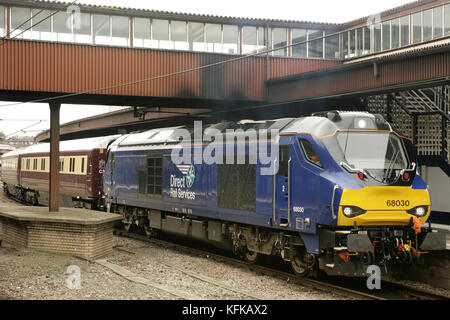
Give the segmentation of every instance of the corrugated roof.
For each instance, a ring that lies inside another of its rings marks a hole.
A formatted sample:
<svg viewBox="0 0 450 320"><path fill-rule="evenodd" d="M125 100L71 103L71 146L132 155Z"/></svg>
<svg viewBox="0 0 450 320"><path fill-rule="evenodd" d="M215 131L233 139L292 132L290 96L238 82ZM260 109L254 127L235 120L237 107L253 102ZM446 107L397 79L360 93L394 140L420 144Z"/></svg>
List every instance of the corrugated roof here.
<svg viewBox="0 0 450 320"><path fill-rule="evenodd" d="M272 26L299 27L303 27L329 29L345 29L360 24L364 23L372 16L378 15L382 18L388 16L398 13L405 12L424 5L432 3L438 3L440 0L418 0L371 15L347 22L343 23L328 23L307 21L272 19L267 19L244 17L238 17L214 15L187 13L135 8L86 4L77 4L83 10L96 13L105 13L132 16L143 16L156 17L168 19L207 22L213 22L230 24L264 25L268 24ZM70 2L54 0L0 0L0 4L2 3L19 6L32 6L41 8L46 7L58 9L64 9Z"/></svg>
<svg viewBox="0 0 450 320"><path fill-rule="evenodd" d="M157 10L110 6L86 4L77 4L83 10L95 13L103 13L132 16L145 16L154 17L177 20L208 22L213 22L233 24L262 25L268 24L272 26L303 27L329 29L336 29L340 25L336 23L326 23L306 21L285 20L277 19L267 19L244 17L238 17L224 16L201 14L174 12ZM31 6L40 8L45 7L64 10L70 2L66 2L54 0L50 1L44 0L0 0L0 5L1 3L18 6Z"/></svg>
<svg viewBox="0 0 450 320"><path fill-rule="evenodd" d="M392 51L357 58L349 62L339 65L303 73L270 79L265 81L267 85L278 83L291 81L301 79L315 77L321 75L328 75L333 73L355 69L375 63L382 63L416 57L420 57L441 52L450 52L450 37L447 37L438 41L432 41L428 43L416 45L417 46L403 48Z"/></svg>
<svg viewBox="0 0 450 320"><path fill-rule="evenodd" d="M393 49L389 51L383 52L355 58L350 59L345 61L344 64L350 64L364 61L377 59L378 60L383 60L394 57L401 56L420 55L429 51L440 48L447 48L450 52L450 36L443 38L439 39L417 44L418 45L411 45L406 47Z"/></svg>
<svg viewBox="0 0 450 320"><path fill-rule="evenodd" d="M430 3L439 2L438 0L419 0L415 1L380 12L372 14L372 15L360 18L341 24L341 27L344 29L367 22L369 18L379 15L380 19L388 16L407 11L410 11L416 8Z"/></svg>

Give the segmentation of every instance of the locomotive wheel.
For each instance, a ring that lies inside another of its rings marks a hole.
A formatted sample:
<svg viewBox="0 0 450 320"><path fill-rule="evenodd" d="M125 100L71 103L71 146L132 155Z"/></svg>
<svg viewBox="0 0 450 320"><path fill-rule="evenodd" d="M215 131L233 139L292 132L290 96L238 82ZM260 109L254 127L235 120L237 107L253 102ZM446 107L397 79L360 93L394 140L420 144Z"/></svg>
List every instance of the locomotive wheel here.
<svg viewBox="0 0 450 320"><path fill-rule="evenodd" d="M244 257L245 261L249 263L250 264L254 264L258 262L260 256L259 253L247 250L246 249L246 254L245 252Z"/></svg>
<svg viewBox="0 0 450 320"><path fill-rule="evenodd" d="M309 269L305 263L297 256L295 258L291 260L291 267L293 271L295 274L300 276L305 277L309 274Z"/></svg>
<svg viewBox="0 0 450 320"><path fill-rule="evenodd" d="M154 236L154 231L152 231L152 228L151 228L147 225L144 226L145 233L148 238L150 238Z"/></svg>

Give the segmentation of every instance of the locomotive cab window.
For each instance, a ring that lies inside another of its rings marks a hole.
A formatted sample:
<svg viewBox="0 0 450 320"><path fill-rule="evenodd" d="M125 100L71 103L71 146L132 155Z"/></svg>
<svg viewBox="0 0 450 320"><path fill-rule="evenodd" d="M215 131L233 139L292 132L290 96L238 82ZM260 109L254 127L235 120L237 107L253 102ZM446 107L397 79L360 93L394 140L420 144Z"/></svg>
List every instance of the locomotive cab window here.
<svg viewBox="0 0 450 320"><path fill-rule="evenodd" d="M280 145L279 148L279 167L278 174L288 176L288 171L289 151L289 146L287 145Z"/></svg>
<svg viewBox="0 0 450 320"><path fill-rule="evenodd" d="M307 161L321 168L323 168L323 166L318 157L311 142L305 139L299 139L299 142L304 155Z"/></svg>

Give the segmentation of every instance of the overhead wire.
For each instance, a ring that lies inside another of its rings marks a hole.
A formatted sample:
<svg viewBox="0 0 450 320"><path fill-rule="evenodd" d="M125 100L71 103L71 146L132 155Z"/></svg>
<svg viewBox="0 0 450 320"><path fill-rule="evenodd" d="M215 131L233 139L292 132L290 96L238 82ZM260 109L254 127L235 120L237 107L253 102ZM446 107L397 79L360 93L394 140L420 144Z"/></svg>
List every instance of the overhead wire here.
<svg viewBox="0 0 450 320"><path fill-rule="evenodd" d="M22 129L7 135L5 135L5 138L13 135L17 133L25 131L25 130L30 128L43 122L45 121L41 121L41 120L37 122L32 125L26 127Z"/></svg>

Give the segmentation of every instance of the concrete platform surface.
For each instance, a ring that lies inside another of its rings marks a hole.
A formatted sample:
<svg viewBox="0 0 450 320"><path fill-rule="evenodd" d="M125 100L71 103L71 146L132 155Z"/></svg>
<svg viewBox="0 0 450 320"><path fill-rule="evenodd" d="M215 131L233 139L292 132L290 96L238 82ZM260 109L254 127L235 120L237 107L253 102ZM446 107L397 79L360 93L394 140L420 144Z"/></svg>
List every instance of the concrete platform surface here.
<svg viewBox="0 0 450 320"><path fill-rule="evenodd" d="M19 221L33 221L57 223L62 223L84 225L91 225L100 224L117 221L122 219L121 215L85 209L71 208L60 208L59 213L50 213L48 207L22 206L24 207L8 207L0 205L0 217L10 218Z"/></svg>

